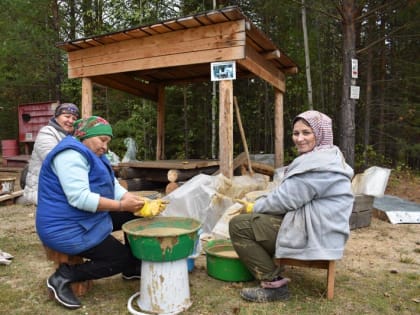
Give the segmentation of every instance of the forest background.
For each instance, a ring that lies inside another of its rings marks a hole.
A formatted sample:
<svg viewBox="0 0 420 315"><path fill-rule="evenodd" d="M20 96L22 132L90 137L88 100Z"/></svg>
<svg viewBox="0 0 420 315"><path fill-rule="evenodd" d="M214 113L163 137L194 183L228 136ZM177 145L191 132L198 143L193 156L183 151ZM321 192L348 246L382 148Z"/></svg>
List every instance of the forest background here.
<svg viewBox="0 0 420 315"><path fill-rule="evenodd" d="M299 73L287 77L284 105L285 147L285 162L292 160L294 153L290 133L293 116L312 107L333 117L337 145L345 152L350 144L354 156L353 165L358 172L372 165L420 171L420 151L419 78L420 1L416 0L239 0L235 1L195 0L138 0L1 0L0 5L0 126L0 139L17 139L18 131L17 109L19 104L49 101L71 102L81 105L81 81L76 79L68 80L66 53L55 47L57 43L116 31L198 13L216 8L235 5L280 48L299 65ZM217 96L212 81L201 84L188 84L166 88L165 154L167 159L218 158L213 137ZM137 160L154 160L156 143L156 103L101 86L94 85L93 114L103 116L112 123L115 136L110 149L122 158L126 149L123 140L127 137L133 137L138 145ZM250 153L274 153L273 93L271 87L261 79L240 79L234 82L235 95L238 99ZM353 83L360 87L360 99L347 101L349 79L343 71L343 64L349 61L344 42L349 30L349 15L352 25L351 32L355 43L351 53L358 61L358 78ZM235 125L234 134L234 156L243 151L239 130ZM351 129L353 141L338 143L340 136ZM305 59L303 12L307 31L308 54Z"/></svg>

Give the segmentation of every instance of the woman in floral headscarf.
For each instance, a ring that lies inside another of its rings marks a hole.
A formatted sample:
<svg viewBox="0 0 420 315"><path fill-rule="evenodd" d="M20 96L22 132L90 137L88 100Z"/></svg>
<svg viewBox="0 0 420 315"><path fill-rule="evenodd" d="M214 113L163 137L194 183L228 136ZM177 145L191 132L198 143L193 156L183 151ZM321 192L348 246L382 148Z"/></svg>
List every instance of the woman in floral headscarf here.
<svg viewBox="0 0 420 315"><path fill-rule="evenodd" d="M351 214L354 199L351 188L352 169L345 161L338 147L334 146L331 119L325 114L311 110L300 114L294 119L292 137L299 155L285 170L285 174L278 186L265 196L258 199L254 203L246 202L245 207L247 214L238 215L230 221L229 230L233 245L240 258L260 283L260 287L242 289L240 297L253 302L264 302L289 299L288 284L289 280L281 276L282 268L274 263L273 258L289 258L305 260L336 260L341 258L349 235L349 218Z"/></svg>

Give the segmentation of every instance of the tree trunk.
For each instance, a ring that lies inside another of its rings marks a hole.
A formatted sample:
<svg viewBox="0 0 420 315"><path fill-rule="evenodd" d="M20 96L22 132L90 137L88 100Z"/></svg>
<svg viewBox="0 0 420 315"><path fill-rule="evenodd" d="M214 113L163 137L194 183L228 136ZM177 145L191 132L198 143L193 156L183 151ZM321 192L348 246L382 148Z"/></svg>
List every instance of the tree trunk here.
<svg viewBox="0 0 420 315"><path fill-rule="evenodd" d="M61 58L61 52L57 49L54 55L54 68L55 72L54 83L54 89L55 99L61 101L61 79L62 75ZM56 42L60 41L60 23L59 6L56 0L51 1L52 15L52 22L54 31L56 35Z"/></svg>
<svg viewBox="0 0 420 315"><path fill-rule="evenodd" d="M350 99L350 89L352 84L351 71L351 59L356 58L356 35L355 20L358 14L356 9L355 0L343 0L340 8L340 12L342 16L343 36L343 77L342 96L340 112L341 123L339 130L339 146L343 153L348 164L354 167L355 135L355 108L356 102L354 99Z"/></svg>
<svg viewBox="0 0 420 315"><path fill-rule="evenodd" d="M380 53L380 65L379 72L380 70L379 91L379 102L378 107L379 105L378 126L378 133L380 136L377 140L377 152L383 155L385 154L385 141L384 137L385 131L384 126L385 128L385 104L386 86L385 88L386 73L387 69L386 68L386 53L387 47L382 47ZM385 25L385 19L382 15L381 20L381 34L386 34Z"/></svg>
<svg viewBox="0 0 420 315"><path fill-rule="evenodd" d="M187 86L184 86L183 89L183 110L184 130L184 151L185 159L188 159L189 157L189 140L188 113L187 94Z"/></svg>
<svg viewBox="0 0 420 315"><path fill-rule="evenodd" d="M306 70L307 92L309 109L313 109L312 87L311 76L310 64L310 60L309 49L307 32L306 15L305 0L302 0L302 5L301 9L302 15L302 26L304 38L305 59L306 69Z"/></svg>
<svg viewBox="0 0 420 315"><path fill-rule="evenodd" d="M366 76L366 100L364 120L364 166L367 167L368 165L368 147L370 143L370 118L372 98L372 75L373 77L372 69L373 53L371 48L367 53Z"/></svg>

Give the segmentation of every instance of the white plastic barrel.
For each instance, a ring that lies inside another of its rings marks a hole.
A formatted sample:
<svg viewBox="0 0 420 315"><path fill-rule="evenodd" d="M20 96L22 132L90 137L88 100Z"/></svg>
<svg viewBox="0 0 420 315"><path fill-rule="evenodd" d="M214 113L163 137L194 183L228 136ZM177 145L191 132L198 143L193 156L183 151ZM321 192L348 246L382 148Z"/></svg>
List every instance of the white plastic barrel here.
<svg viewBox="0 0 420 315"><path fill-rule="evenodd" d="M151 314L167 315L178 314L188 309L192 303L190 298L187 259L181 259L176 261L164 262L154 262L142 261L141 271L140 292L132 296L129 300L127 306L131 314L146 314L144 313ZM132 301L138 295L137 304L141 311L136 311L132 305Z"/></svg>

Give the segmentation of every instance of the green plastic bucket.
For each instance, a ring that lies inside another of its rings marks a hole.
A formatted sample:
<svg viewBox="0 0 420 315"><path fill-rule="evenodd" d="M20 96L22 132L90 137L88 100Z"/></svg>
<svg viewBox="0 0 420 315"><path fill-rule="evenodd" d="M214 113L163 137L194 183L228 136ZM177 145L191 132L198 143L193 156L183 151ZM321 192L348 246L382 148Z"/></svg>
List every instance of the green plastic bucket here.
<svg viewBox="0 0 420 315"><path fill-rule="evenodd" d="M234 249L232 243L228 240L214 240L208 242L204 249L206 253L207 272L209 276L220 280L234 282L243 282L253 280L254 277L243 263L238 257L232 257L226 254L234 253Z"/></svg>
<svg viewBox="0 0 420 315"><path fill-rule="evenodd" d="M134 256L142 260L154 262L162 262L173 261L186 258L192 254L194 249L195 244L198 238L198 231L201 226L200 222L192 218L176 217L156 217L152 218L141 218L129 221L122 226L123 230L127 235L131 250Z"/></svg>

